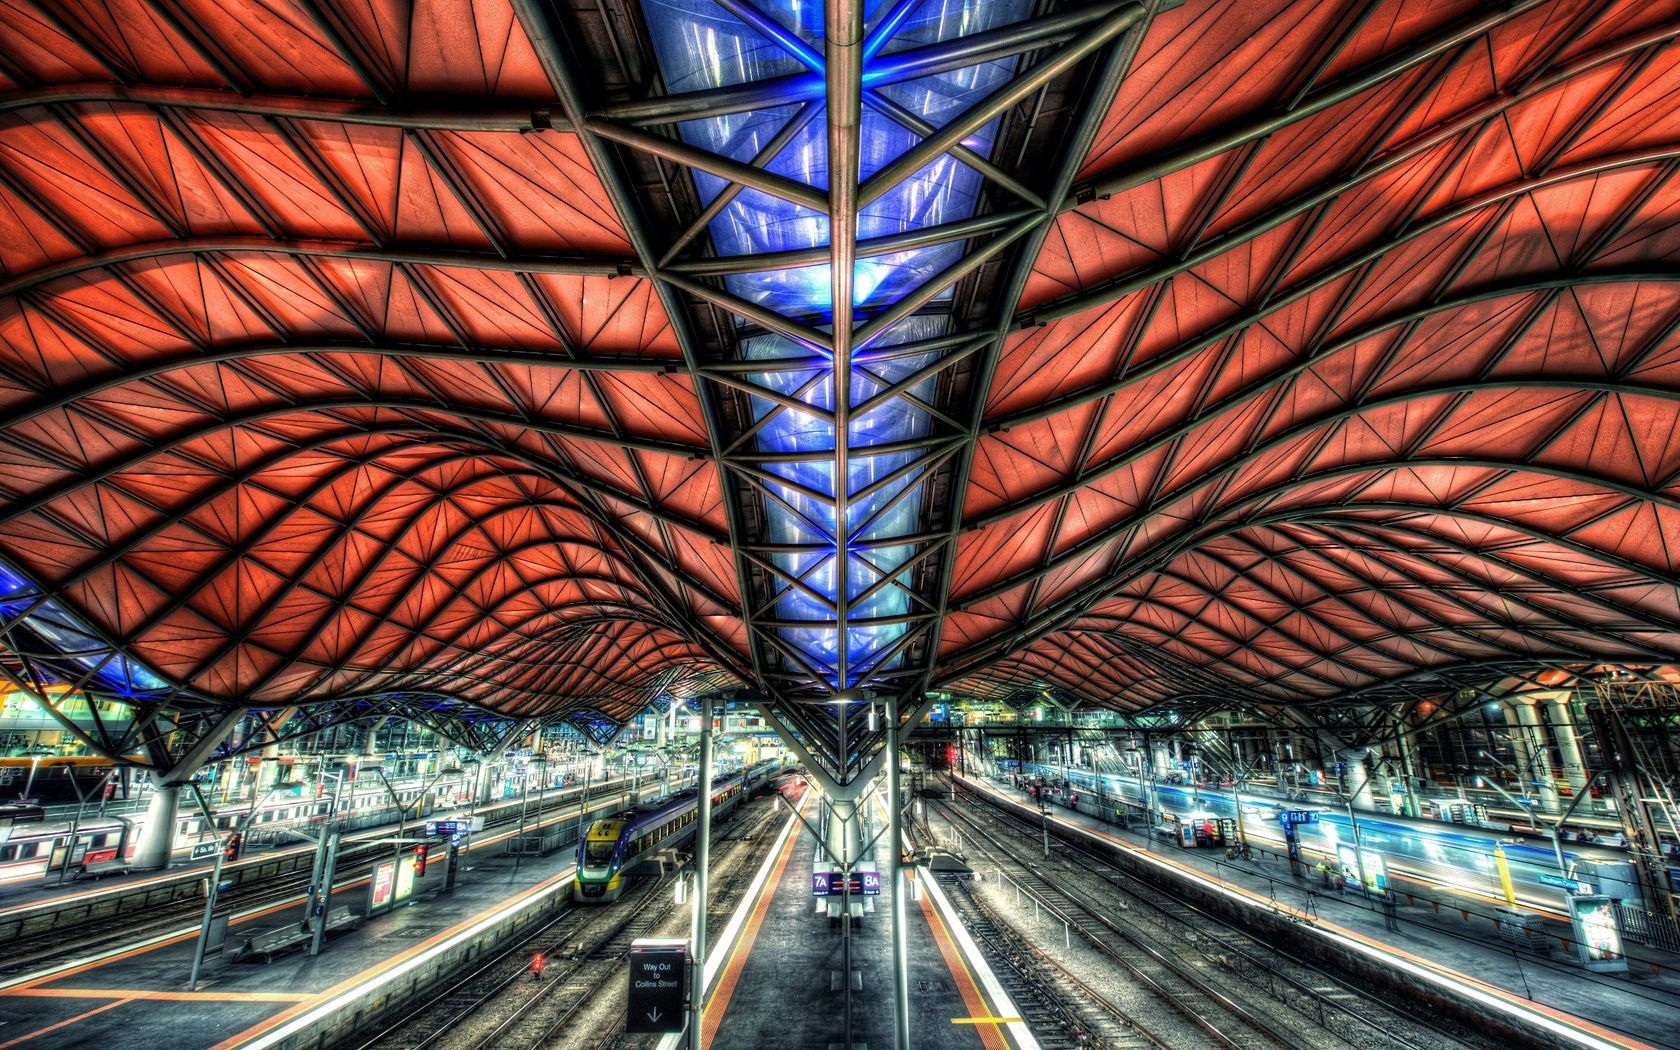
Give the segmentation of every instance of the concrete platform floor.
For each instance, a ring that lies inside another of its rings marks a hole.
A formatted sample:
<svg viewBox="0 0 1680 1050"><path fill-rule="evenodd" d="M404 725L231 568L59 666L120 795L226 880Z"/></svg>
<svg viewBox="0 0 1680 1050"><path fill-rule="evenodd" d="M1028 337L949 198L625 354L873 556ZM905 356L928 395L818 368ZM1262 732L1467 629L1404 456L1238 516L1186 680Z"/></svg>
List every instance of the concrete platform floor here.
<svg viewBox="0 0 1680 1050"><path fill-rule="evenodd" d="M705 1018L709 1050L763 1050L768 1047L837 1050L847 1045L846 945L839 930L817 912L811 890L816 844L812 834L803 829L789 840L763 896L755 904L742 936L718 980ZM978 970L984 961L965 958L930 899L908 902L908 963L913 1027L918 1050L1004 1050L1021 1046L1004 1025L970 1023L972 1018L997 1017L999 1008L987 993ZM851 1050L882 1050L891 1046L893 1019L890 926L891 888L888 884L852 935L850 961L853 987L850 1012Z"/></svg>
<svg viewBox="0 0 1680 1050"><path fill-rule="evenodd" d="M161 937L154 943L69 962L0 985L0 1050L98 1047L102 1050L233 1050L285 1020L347 990L473 924L479 916L570 878L576 854L567 847L545 858L514 858L494 852L498 845L463 857L455 891L432 897L442 886L442 857L435 857L411 902L367 921L355 930L330 936L323 954L312 958L303 950L263 962L208 963L197 991L186 991L198 930ZM302 920L302 902L235 916L230 933ZM368 878L335 884L334 904L366 904Z"/></svg>

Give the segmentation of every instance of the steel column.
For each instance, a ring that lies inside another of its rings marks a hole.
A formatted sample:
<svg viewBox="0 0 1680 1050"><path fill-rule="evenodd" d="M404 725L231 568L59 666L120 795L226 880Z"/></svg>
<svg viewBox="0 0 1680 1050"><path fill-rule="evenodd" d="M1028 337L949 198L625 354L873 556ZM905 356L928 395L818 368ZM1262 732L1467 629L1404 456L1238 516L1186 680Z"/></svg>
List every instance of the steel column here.
<svg viewBox="0 0 1680 1050"><path fill-rule="evenodd" d="M898 1050L910 1050L911 1046L908 982L906 892L907 884L903 862L903 821L905 809L901 794L900 757L899 752L901 731L900 704L895 700L888 703L886 734L886 788L889 828L888 846L891 875L892 955L894 990L895 1045Z"/></svg>
<svg viewBox="0 0 1680 1050"><path fill-rule="evenodd" d="M692 906L691 947L695 968L689 1008L688 1043L689 1050L703 1050L702 1016L706 993L706 925L708 917L709 847L712 817L712 788L714 698L708 695L701 698L700 749L698 771L698 827L694 854L695 884Z"/></svg>

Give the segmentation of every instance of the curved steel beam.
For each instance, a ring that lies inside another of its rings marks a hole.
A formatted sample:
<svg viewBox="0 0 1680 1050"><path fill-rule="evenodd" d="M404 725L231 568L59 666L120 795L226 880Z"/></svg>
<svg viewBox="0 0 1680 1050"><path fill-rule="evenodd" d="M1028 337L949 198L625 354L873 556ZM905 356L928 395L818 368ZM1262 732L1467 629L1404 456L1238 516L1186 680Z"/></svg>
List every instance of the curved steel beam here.
<svg viewBox="0 0 1680 1050"><path fill-rule="evenodd" d="M381 398L328 398L301 404L269 406L221 419L211 424L168 437L147 448L106 463L83 476L0 511L0 523L8 522L109 477L134 469L164 453L210 435L289 415L314 415L346 409L388 409L394 411L427 413L537 432L561 438L623 447L686 458L706 455L703 448L654 439L625 437L607 432L532 419L513 414L411 399ZM432 433L443 439L448 433L418 420L406 429Z"/></svg>
<svg viewBox="0 0 1680 1050"><path fill-rule="evenodd" d="M183 109L236 113L273 118L319 121L418 130L521 133L547 130L572 131L567 118L552 111L553 102L535 102L528 106L509 105L465 106L455 100L387 106L361 99L275 93L244 94L233 90L165 84L85 81L34 85L0 93L0 114L31 108L65 104L97 103L130 104L152 108Z"/></svg>
<svg viewBox="0 0 1680 1050"><path fill-rule="evenodd" d="M937 612L927 631L927 659L918 683L923 694L929 689L936 671L953 581L953 573L977 448L997 367L1014 312L1054 222L1046 220L1027 233L1005 277L990 312L992 323L973 367L974 379L961 429L964 441L949 469L950 506L943 520L929 521L943 531L944 555L934 564L932 589ZM1109 100L1117 96L1161 4L1159 0L1150 0L1137 23L1123 38L1111 44L1092 75L1083 112L1072 126L1060 162L1054 165L1044 195L1047 220L1078 199L1073 185L1108 112Z"/></svg>
<svg viewBox="0 0 1680 1050"><path fill-rule="evenodd" d="M552 536L526 542L505 550L497 549L497 555L458 584L446 583L452 598L438 604L424 621L403 627L413 644L424 639L437 643L433 654L451 646L474 625L465 626L448 638L429 638L429 631L456 600L464 600L478 608L483 617L491 617L502 602L530 591L536 585L520 578L527 586L509 594L490 609L480 608L465 595L465 590L491 572L505 568L511 559L533 550L558 548L563 545ZM426 560L420 563L401 593L392 600L382 615L370 619L348 647L351 652L360 651L378 631L402 610L409 597L433 575L438 565L469 532L477 531L493 546L495 541L484 531L481 522L470 519ZM342 595L329 596L329 608L284 658L293 663L330 627L339 620L356 599L361 586L397 549L394 544L385 546L378 557L370 560L356 580ZM574 546L596 549L613 561L621 563L636 577L640 575L625 554L585 542ZM636 590L626 581L608 577L602 580L632 593ZM282 598L301 583L301 575L276 595ZM275 677L273 671L252 688L258 691ZM522 509L528 504L513 504L507 510ZM639 597L652 602L652 595L644 591ZM636 581L643 588L649 587L645 578ZM595 578L588 574L577 574L577 578ZM654 619L651 609L643 617Z"/></svg>
<svg viewBox="0 0 1680 1050"><path fill-rule="evenodd" d="M1410 241L1488 208L1538 190L1583 178L1593 178L1620 169L1658 164L1680 158L1680 145L1670 144L1567 166L1486 191L1417 223L1403 232L1335 260L1296 285L1268 297L1262 305L1245 308L1210 331L1152 358L1148 366L1120 380L1100 383L1058 397L1035 410L1042 416L1069 410L1119 391L1143 376L1176 364L1193 354L1238 333L1355 270L1382 257ZM1080 295L1037 307L1022 315L1021 326L1041 325L1112 301L1122 295L1173 276L1190 267L1172 263L1157 270L1147 282L1127 282L1124 292L1088 296ZM1592 275L1583 273L1568 283L1592 284Z"/></svg>
<svg viewBox="0 0 1680 1050"><path fill-rule="evenodd" d="M1028 571L964 596L960 607L992 598L1015 586L1059 569L1162 513L1164 509L1200 493L1282 447L1321 428L1340 424L1365 412L1442 394L1505 388L1504 381L1497 383L1446 384L1439 388L1401 394L1331 413L1290 427L1232 459L1221 461L1169 493L1160 494L1148 505L1096 531ZM1353 473L1407 469L1414 465L1446 465L1508 470L1554 476L1680 510L1680 499L1599 475L1541 464L1473 457L1420 457L1413 459L1378 460L1363 464L1344 464L1339 467ZM1633 394L1680 402L1680 388L1657 388L1645 384L1585 383L1586 392ZM1582 384L1572 380L1558 386L1575 393ZM1287 481L1280 484L1286 489L1310 483ZM975 528L993 526L1001 519L996 517ZM1511 389L1531 389L1529 384L1518 382ZM1068 492L1081 488L1084 484L1064 487ZM1277 496L1278 485L1264 490ZM1322 472L1311 477L1322 478Z"/></svg>
<svg viewBox="0 0 1680 1050"><path fill-rule="evenodd" d="M536 0L511 0L513 14L526 34L564 113L578 127L592 112L564 41L566 31L557 8ZM616 156L606 142L583 130L578 139L601 184L608 202L619 217L636 256L649 274L657 271L660 252ZM687 318L686 305L668 281L655 281L655 292L690 373L699 376L703 359ZM709 459L728 489L721 450L722 416L712 384L696 383L696 391L709 445ZM725 490L722 503L732 550L746 534L737 501ZM760 647L751 643L754 632L747 624L750 675L740 675L744 680L763 681ZM744 557L733 557L742 610L750 594L750 571ZM728 648L720 643L712 649L719 665L739 671L739 654L725 655ZM625 116L602 109L609 118Z"/></svg>
<svg viewBox="0 0 1680 1050"><path fill-rule="evenodd" d="M644 503L631 494L602 485L547 460L538 459L525 452L469 433L440 438L435 432L425 432L425 437L440 440L439 449L448 452L427 465L484 455L506 458L523 465L533 475L560 486L576 499L574 489L626 503L639 513L698 535L709 542L723 544L728 540L700 523L677 517L664 510ZM417 428L411 424L391 424L368 427L351 427L279 449L245 465L238 473L230 474L171 513L149 502L164 518L124 546L131 547L152 538L170 525L261 475L292 456L340 442L375 436L413 434ZM388 447L349 456L335 452L347 464L334 472L332 478L378 460L395 450ZM69 583L110 563L108 557L85 565L70 577ZM483 452L467 453L446 449L442 441L470 444L483 448ZM575 508L599 524L598 512L585 500L577 499ZM125 553L120 547L115 555Z"/></svg>
<svg viewBox="0 0 1680 1050"><path fill-rule="evenodd" d="M1462 45L1471 45L1475 39L1541 5L1546 0L1518 0L1495 9L1475 13L1447 27L1399 55L1379 57L1374 63L1310 94L1293 105L1259 117L1246 117L1136 167L1098 173L1076 185L1077 199L1113 194L1158 178L1277 132L1353 97Z"/></svg>
<svg viewBox="0 0 1680 1050"><path fill-rule="evenodd" d="M1644 623L1653 632L1672 633L1680 630L1680 622L1661 623L1648 614L1599 597L1575 585L1546 576L1499 557L1493 552L1484 552L1425 531L1388 523L1369 523L1371 527L1363 527L1358 518L1336 524L1397 556L1418 559L1420 555L1384 536L1385 531L1413 535L1530 580L1555 593L1567 595ZM1505 602L1524 607L1558 624L1561 629L1588 634L1608 629L1562 611L1544 606L1520 593L1493 592L1484 581L1452 564L1443 563L1437 568L1451 576ZM1458 607L1487 616L1489 611L1451 591L1443 591L1418 573L1372 551L1360 552L1390 570ZM1307 529L1338 545L1347 545L1321 522L1287 522L1287 527ZM1641 643L1629 643L1658 659L1670 659L1680 654L1680 649L1668 653ZM1511 623L1507 628L1520 633L1546 632L1529 624ZM1626 625L1616 625L1617 631L1630 631ZM1342 569L1364 580L1364 574Z"/></svg>
<svg viewBox="0 0 1680 1050"><path fill-rule="evenodd" d="M1533 473L1624 491L1636 497L1642 493L1608 485L1600 479L1559 468L1540 467L1486 459L1422 458L1410 460L1344 465L1285 480L1249 494L1232 506L1221 508L1217 516L1205 519L1195 533L1176 536L1171 545L1144 559L1129 560L1126 575L1102 577L1034 615L1010 632L1002 632L958 651L947 658L954 664L961 660L965 666L981 658L980 654L1000 648L1008 649L1058 629L1082 607L1101 600L1158 564L1204 541L1202 536L1217 531L1216 523L1223 521L1219 528L1241 528L1247 523L1233 520L1244 508L1260 504L1297 488L1344 476L1423 467L1463 467ZM1680 499L1644 492L1644 499L1680 510ZM1453 509L1420 507L1421 512L1451 516ZM962 608L982 599L979 592L955 607Z"/></svg>
<svg viewBox="0 0 1680 1050"><path fill-rule="evenodd" d="M1243 617L1288 637L1303 649L1356 673L1365 674L1370 672L1340 659L1342 653L1357 649L1379 654L1384 658L1404 662L1404 658L1382 651L1379 640L1360 639L1350 635L1347 630L1328 621L1313 606L1321 601L1338 605L1359 620L1387 630L1392 636L1408 638L1431 632L1412 630L1353 605L1342 595L1269 552L1256 549L1269 563L1281 566L1321 595L1319 600L1303 604L1296 601L1247 570L1233 564L1204 543L1196 550L1200 555L1213 561L1226 571L1269 596L1274 601L1313 621L1327 634L1341 638L1347 644L1333 652L1303 638L1293 631L1286 632L1280 622L1268 623L1252 611L1233 601L1224 603ZM1178 580L1196 589L1214 601L1226 601L1222 595L1181 572L1172 570L1173 561L1158 569L1159 575ZM1431 644L1418 642L1445 655L1452 655L1450 651ZM1454 625L1437 623L1439 630L1456 632ZM1200 624L1201 618L1191 617Z"/></svg>
<svg viewBox="0 0 1680 1050"><path fill-rule="evenodd" d="M437 673L452 675L465 668L461 673L473 674L486 663L498 660L509 661L530 666L547 665L555 662L552 654L529 655L564 643L574 633L582 632L601 635L600 628L620 624L643 631L644 638L659 634L668 635L668 639L657 643L656 651L663 655L674 649L678 651L678 657L698 660L717 666L704 656L702 648L691 641L678 628L635 616L619 616L596 616L557 623L535 635L524 636L507 648L494 652L475 652L467 654L473 659L453 662ZM526 629L545 614L538 613L517 622L510 633L523 635ZM665 669L643 671L643 679L657 679ZM617 607L610 603L603 603L593 608L609 610ZM621 648L625 638L621 635L610 636ZM586 666L568 657L560 663L570 662L581 668ZM627 684L622 688L633 689L641 687Z"/></svg>
<svg viewBox="0 0 1680 1050"><path fill-rule="evenodd" d="M529 502L511 502L489 513L475 514L460 505L455 497L491 478L480 476L445 491L440 491L411 508L396 536L406 535L423 516L446 504L454 506L466 522L421 565L409 584L381 618L366 627L351 648L358 651L377 628L387 622L418 585L429 578L438 564L467 534L475 531L498 556L466 582L474 581L487 569L503 563L517 552L503 551L484 525L506 513L535 507ZM324 539L284 584L273 591L249 617L242 632L230 635L223 645L200 660L186 679L195 680L248 641L250 632L299 589L306 587L305 579L349 537L369 515L380 509L385 494L412 479L397 476L366 500L360 509ZM401 549L398 542L385 542L376 557L370 558L342 595L331 595L318 592L331 608L289 654L278 654L291 663L355 602L364 583ZM190 596L184 595L171 607L152 618L144 627L151 629L188 603ZM278 666L251 687L258 692L280 671ZM223 561L229 568L241 555L232 551ZM553 538L540 541L541 547L555 546ZM461 596L460 588L449 585L457 598Z"/></svg>
<svg viewBox="0 0 1680 1050"><path fill-rule="evenodd" d="M680 362L643 358L565 357L551 351L464 349L457 345L369 342L364 340L326 341L314 340L302 343L265 342L217 347L124 364L123 369L70 387L49 391L33 399L7 408L6 426L13 426L79 401L138 381L197 366L247 361L269 357L318 354L367 355L407 359L434 360L494 366L545 368L574 371L656 374L682 373Z"/></svg>
<svg viewBox="0 0 1680 1050"><path fill-rule="evenodd" d="M512 256L450 248L381 246L361 242L306 238L283 238L254 235L213 235L128 244L80 255L7 276L0 284L0 298L12 297L53 280L119 264L173 256L224 253L260 253L398 263L426 266L571 276L646 277L646 271L635 261L621 257L544 255Z"/></svg>
<svg viewBox="0 0 1680 1050"><path fill-rule="evenodd" d="M1337 353L1356 346L1377 331L1439 312L1429 309L1408 312L1326 346L1322 352L1233 392L1216 404L1129 448L1125 454L1105 461L1075 478L1022 498L964 523L966 529L984 528L1070 494L1131 465L1159 449L1190 435L1213 419L1251 399L1274 392L1281 383L1287 382ZM1613 379L1559 378L1543 375L1476 380L1419 388L1376 399L1369 399L1282 432L1296 438L1312 429L1341 422L1373 410L1430 397L1498 390L1547 389L1615 394L1626 393L1669 401L1680 397L1680 387ZM1680 270L1668 275L1643 275L1635 281L1666 282L1680 281ZM1444 309L1455 309L1489 297L1480 294L1444 305ZM1246 450L1244 455L1276 446L1275 438ZM1525 294L1539 289L1527 288L1502 294Z"/></svg>
<svg viewBox="0 0 1680 1050"><path fill-rule="evenodd" d="M1382 473L1429 467L1484 469L1545 476L1615 492L1680 511L1680 498L1560 467L1515 462L1485 457L1419 457L1401 460L1377 460L1356 464L1345 463L1279 482L1245 495L1241 501L1218 509L1217 513L1203 519L1203 524L1229 517L1247 507L1322 481L1366 473ZM1036 576L1051 571L1161 514L1163 509L1218 481L1220 475L1245 465L1239 462L1198 480L1190 489L1177 493L1146 510L1101 530L1055 557L1055 564L1036 568L1027 575L1015 577L964 596L956 608L964 608L989 599ZM1196 543L1191 534L1182 534L1173 543ZM1440 508L1435 513L1452 514L1451 508Z"/></svg>

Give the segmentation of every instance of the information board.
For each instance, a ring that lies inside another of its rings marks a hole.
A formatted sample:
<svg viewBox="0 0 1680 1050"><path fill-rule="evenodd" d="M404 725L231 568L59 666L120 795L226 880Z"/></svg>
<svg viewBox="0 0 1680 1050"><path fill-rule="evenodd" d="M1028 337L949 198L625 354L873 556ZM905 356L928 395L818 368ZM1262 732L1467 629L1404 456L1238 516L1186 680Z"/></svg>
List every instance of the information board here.
<svg viewBox="0 0 1680 1050"><path fill-rule="evenodd" d="M626 1029L628 1033L680 1033L685 1028L688 981L688 943L682 939L644 938L631 942L630 951L628 1011Z"/></svg>
<svg viewBox="0 0 1680 1050"><path fill-rule="evenodd" d="M414 855L410 854L402 857L397 870L395 890L393 897L393 904L402 902L412 897L414 888L417 860Z"/></svg>
<svg viewBox="0 0 1680 1050"><path fill-rule="evenodd" d="M218 851L219 847L218 843L214 841L194 843L191 848L190 859L196 861L214 857Z"/></svg>
<svg viewBox="0 0 1680 1050"><path fill-rule="evenodd" d="M1546 873L1538 873L1535 880L1542 884L1563 889L1570 893L1577 894L1593 894L1596 888L1590 883L1563 876Z"/></svg>
<svg viewBox="0 0 1680 1050"><path fill-rule="evenodd" d="M1291 825L1310 824L1318 822L1318 810L1280 810L1276 816L1280 824Z"/></svg>
<svg viewBox="0 0 1680 1050"><path fill-rule="evenodd" d="M849 888L841 872L814 871L812 878L812 896L830 896L841 895L849 891L852 895L875 896L881 892L881 875L874 871L855 871L851 873Z"/></svg>
<svg viewBox="0 0 1680 1050"><path fill-rule="evenodd" d="M474 817L470 821L465 819L437 820L425 822L425 834L429 837L438 837L459 839L467 836L473 831L483 830L483 817Z"/></svg>

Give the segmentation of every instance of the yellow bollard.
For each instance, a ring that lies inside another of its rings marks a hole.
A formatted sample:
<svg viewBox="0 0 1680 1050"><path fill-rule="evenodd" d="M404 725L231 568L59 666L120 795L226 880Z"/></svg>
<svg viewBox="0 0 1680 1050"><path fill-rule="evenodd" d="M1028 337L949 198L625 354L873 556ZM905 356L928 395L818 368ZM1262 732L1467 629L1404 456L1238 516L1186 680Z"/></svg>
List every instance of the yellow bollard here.
<svg viewBox="0 0 1680 1050"><path fill-rule="evenodd" d="M1494 859L1501 886L1502 892L1507 906L1513 909L1517 906L1513 883L1502 843L1496 843L1494 849Z"/></svg>

